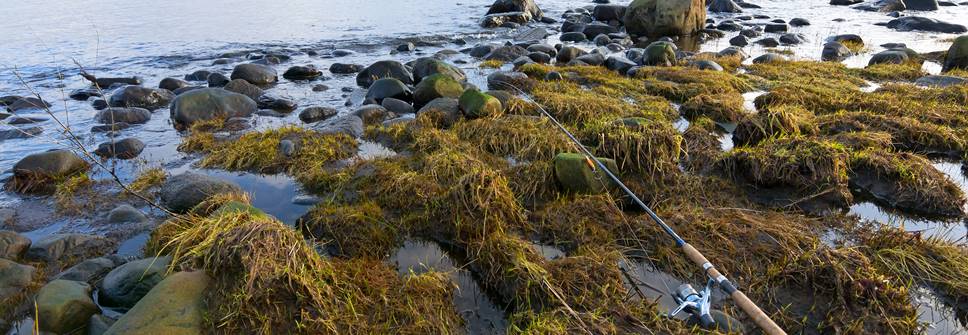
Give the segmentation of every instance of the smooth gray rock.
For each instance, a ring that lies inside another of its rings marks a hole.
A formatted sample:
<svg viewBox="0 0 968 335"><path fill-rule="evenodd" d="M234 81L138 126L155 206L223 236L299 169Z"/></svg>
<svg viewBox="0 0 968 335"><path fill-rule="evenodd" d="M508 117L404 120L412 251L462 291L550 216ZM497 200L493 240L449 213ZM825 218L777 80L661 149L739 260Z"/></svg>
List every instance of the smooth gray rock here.
<svg viewBox="0 0 968 335"><path fill-rule="evenodd" d="M156 258L147 258L126 263L110 271L99 285L99 302L105 306L127 309L132 307L156 285L166 277L171 258L170 256Z"/></svg>
<svg viewBox="0 0 968 335"><path fill-rule="evenodd" d="M178 126L187 127L196 121L207 120L222 117L226 118L247 117L254 113L258 110L257 103L245 95L216 88L203 88L179 95L171 104L170 112L172 121Z"/></svg>
<svg viewBox="0 0 968 335"><path fill-rule="evenodd" d="M233 70L230 77L232 80L241 79L256 85L266 85L274 83L278 81L278 74L274 69L266 65L247 63L249 64L238 64Z"/></svg>
<svg viewBox="0 0 968 335"><path fill-rule="evenodd" d="M212 196L225 193L241 193L242 189L235 183L221 179L205 175L189 172L168 178L161 187L160 194L161 204L173 211L177 213L186 213L202 202Z"/></svg>

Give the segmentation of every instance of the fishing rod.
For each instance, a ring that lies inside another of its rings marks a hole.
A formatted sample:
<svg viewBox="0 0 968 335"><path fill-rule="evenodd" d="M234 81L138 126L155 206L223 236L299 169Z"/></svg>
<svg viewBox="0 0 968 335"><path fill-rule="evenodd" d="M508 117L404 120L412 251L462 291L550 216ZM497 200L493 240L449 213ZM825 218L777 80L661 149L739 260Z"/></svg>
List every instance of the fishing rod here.
<svg viewBox="0 0 968 335"><path fill-rule="evenodd" d="M569 131L553 116L539 104L532 100L539 111L545 116L576 145L585 157L590 166L600 169L614 182L668 235L693 263L701 267L709 279L706 286L701 292L697 292L691 285L685 284L679 287L673 295L675 299L680 305L670 313L672 317L683 311L688 311L697 315L704 326L709 326L715 323L710 313L710 303L711 287L714 283L719 286L723 292L730 296L739 307L752 319L754 323L768 335L786 335L786 332L782 329L750 299L729 280L700 252L682 238L633 192L601 161L596 157ZM506 86L514 89L524 96L529 96L511 83L501 81Z"/></svg>

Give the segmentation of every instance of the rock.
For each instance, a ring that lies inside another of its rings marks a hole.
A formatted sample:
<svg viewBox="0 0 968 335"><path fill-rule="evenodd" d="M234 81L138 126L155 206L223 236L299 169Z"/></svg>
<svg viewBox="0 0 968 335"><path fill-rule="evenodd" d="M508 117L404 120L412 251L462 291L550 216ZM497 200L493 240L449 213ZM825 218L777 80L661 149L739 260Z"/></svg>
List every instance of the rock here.
<svg viewBox="0 0 968 335"><path fill-rule="evenodd" d="M592 15L597 21L608 22L613 20L620 21L624 18L627 6L621 5L614 5L605 4L601 5L596 5L592 11Z"/></svg>
<svg viewBox="0 0 968 335"><path fill-rule="evenodd" d="M212 88L204 88L185 93L175 98L171 105L170 112L171 118L177 127L187 127L197 121L220 118L248 117L257 111L257 103L250 98L241 94L222 89Z"/></svg>
<svg viewBox="0 0 968 335"><path fill-rule="evenodd" d="M63 180L78 173L85 171L89 168L89 164L83 159L71 151L59 149L28 155L16 163L13 168L14 178L5 185L16 191L28 193L35 192L45 193L54 190L57 180Z"/></svg>
<svg viewBox="0 0 968 335"><path fill-rule="evenodd" d="M265 92L259 87L244 80L240 79L231 80L231 81L224 85L223 89L232 92L238 93L247 96L253 100L258 100Z"/></svg>
<svg viewBox="0 0 968 335"><path fill-rule="evenodd" d="M25 255L26 259L34 261L56 262L78 260L99 256L110 252L116 247L116 243L99 236L73 233L71 234L57 234L51 235L33 243Z"/></svg>
<svg viewBox="0 0 968 335"><path fill-rule="evenodd" d="M421 106L435 99L443 97L448 97L455 98L460 97L464 90L462 85L451 77L443 74L435 74L423 79L416 87L413 94L413 101L416 106Z"/></svg>
<svg viewBox="0 0 968 335"><path fill-rule="evenodd" d="M939 9L939 4L937 0L903 0L908 10L927 11L935 11Z"/></svg>
<svg viewBox="0 0 968 335"><path fill-rule="evenodd" d="M87 329L87 335L101 335L105 333L105 332L117 321L113 319L108 317L101 314L95 314L88 320Z"/></svg>
<svg viewBox="0 0 968 335"><path fill-rule="evenodd" d="M322 72L312 65L307 65L305 66L295 66L291 67L284 72L283 77L289 80L310 80L315 79L321 76Z"/></svg>
<svg viewBox="0 0 968 335"><path fill-rule="evenodd" d="M526 90L531 84L531 79L525 74L521 72L505 71L497 71L487 76L487 84L489 89L496 90L507 90L516 92L520 90Z"/></svg>
<svg viewBox="0 0 968 335"><path fill-rule="evenodd" d="M934 19L914 16L906 16L892 20L887 23L887 27L893 29L900 31L922 31L958 34L968 32L968 28L963 25L949 23Z"/></svg>
<svg viewBox="0 0 968 335"><path fill-rule="evenodd" d="M415 112L414 108L415 107L405 101L393 98L386 98L381 102L381 106L394 114L400 115L405 114L411 114Z"/></svg>
<svg viewBox="0 0 968 335"><path fill-rule="evenodd" d="M836 35L829 38L828 40L832 42L837 42L842 44L845 43L850 43L855 44L861 46L865 46L864 41L859 35L853 34L842 34L840 35Z"/></svg>
<svg viewBox="0 0 968 335"><path fill-rule="evenodd" d="M323 134L345 134L354 138L358 138L362 136L364 131L364 124L363 119L356 115L344 115L344 116L333 118L317 123L314 127L315 130Z"/></svg>
<svg viewBox="0 0 968 335"><path fill-rule="evenodd" d="M743 26L737 23L729 21L724 21L726 22L722 22L716 26L716 29L723 31L741 31L744 29Z"/></svg>
<svg viewBox="0 0 968 335"><path fill-rule="evenodd" d="M88 283L106 274L115 266L115 262L111 259L106 257L99 257L97 258L87 259L69 268L53 277L54 281L58 279L82 282Z"/></svg>
<svg viewBox="0 0 968 335"><path fill-rule="evenodd" d="M171 260L170 256L157 258L147 258L126 263L110 271L99 285L99 302L104 306L126 309L131 308L157 284L167 276L167 268Z"/></svg>
<svg viewBox="0 0 968 335"><path fill-rule="evenodd" d="M720 13L742 13L742 8L732 0L710 0L708 7L709 12Z"/></svg>
<svg viewBox="0 0 968 335"><path fill-rule="evenodd" d="M943 72L947 72L956 69L963 69L968 70L968 36L960 36L954 40L946 55L943 66Z"/></svg>
<svg viewBox="0 0 968 335"><path fill-rule="evenodd" d="M627 58L620 56L616 56L614 55L607 58L604 63L605 67L620 74L626 74L628 70L637 65L636 63L632 61Z"/></svg>
<svg viewBox="0 0 968 335"><path fill-rule="evenodd" d="M900 50L886 50L873 55L869 62L868 66L878 64L902 64L906 62L910 59L909 55L905 52Z"/></svg>
<svg viewBox="0 0 968 335"><path fill-rule="evenodd" d="M605 56L600 53L589 53L576 58L575 60L579 61L588 65L597 66L603 65L605 61Z"/></svg>
<svg viewBox="0 0 968 335"><path fill-rule="evenodd" d="M852 55L852 52L842 44L838 42L829 42L824 44L821 57L822 61L830 61L839 62L844 60Z"/></svg>
<svg viewBox="0 0 968 335"><path fill-rule="evenodd" d="M527 56L531 61L542 64L548 64L552 61L552 56L548 55L547 53L541 52L530 52Z"/></svg>
<svg viewBox="0 0 968 335"><path fill-rule="evenodd" d="M127 204L123 204L110 211L107 218L109 223L114 224L138 222L144 222L149 219L139 210Z"/></svg>
<svg viewBox="0 0 968 335"><path fill-rule="evenodd" d="M203 88L203 86L188 86L190 87L186 87L180 88L174 91L173 93L177 96L190 91L198 89Z"/></svg>
<svg viewBox="0 0 968 335"><path fill-rule="evenodd" d="M593 39L600 35L606 35L611 34L618 33L618 29L615 27L604 23L598 22L593 22L586 25L582 31L587 38L591 38Z"/></svg>
<svg viewBox="0 0 968 335"><path fill-rule="evenodd" d="M12 226L15 222L17 215L15 210L11 208L0 208L0 227Z"/></svg>
<svg viewBox="0 0 968 335"><path fill-rule="evenodd" d="M606 174L601 170L597 168L593 169L589 166L585 156L575 153L561 153L556 156L553 161L555 178L565 191L583 194L597 194L604 193L613 186L611 182L602 182L609 180ZM603 158L597 158L601 161L608 167L610 171L617 174L619 170L614 160Z"/></svg>
<svg viewBox="0 0 968 335"><path fill-rule="evenodd" d="M646 36L650 37L691 35L703 29L706 18L705 0L635 0L629 5L623 20L629 34L635 36Z"/></svg>
<svg viewBox="0 0 968 335"><path fill-rule="evenodd" d="M349 74L356 73L360 72L364 70L364 66L357 64L333 63L329 69L330 72L336 74Z"/></svg>
<svg viewBox="0 0 968 335"><path fill-rule="evenodd" d="M115 85L139 85L143 84L142 78L136 76L130 77L106 77L98 78L85 72L81 72L80 75L89 81L98 88L105 89L109 88Z"/></svg>
<svg viewBox="0 0 968 335"><path fill-rule="evenodd" d="M210 176L188 172L183 174L168 178L161 187L160 194L161 204L176 213L187 213L196 206L210 197L220 194L235 193L242 193L242 189L237 184Z"/></svg>
<svg viewBox="0 0 968 335"><path fill-rule="evenodd" d="M205 70L199 70L192 73L191 74L185 75L184 80L189 81L206 81L208 77L212 74L212 72Z"/></svg>
<svg viewBox="0 0 968 335"><path fill-rule="evenodd" d="M919 86L930 87L945 87L957 85L963 85L968 84L968 78L958 77L954 76L934 75L929 75L920 78L915 81L915 84Z"/></svg>
<svg viewBox="0 0 968 335"><path fill-rule="evenodd" d="M175 96L172 92L164 89L155 89L141 86L129 85L119 89L112 94L108 102L111 107L134 107L143 108L151 110L166 107L172 100Z"/></svg>
<svg viewBox="0 0 968 335"><path fill-rule="evenodd" d="M377 80L385 78L391 78L396 79L406 85L414 85L413 76L409 69L399 62L390 60L386 60L376 62L357 74L356 83L361 87L368 88Z"/></svg>
<svg viewBox="0 0 968 335"><path fill-rule="evenodd" d="M224 75L220 73L213 73L208 76L207 81L208 87L216 88L217 87L224 87L228 85L231 81L231 79ZM237 81L243 82L249 85L252 85L245 81L240 79Z"/></svg>
<svg viewBox="0 0 968 335"><path fill-rule="evenodd" d="M322 92L327 91L331 88L330 87L324 84L317 84L312 87L312 91L315 92Z"/></svg>
<svg viewBox="0 0 968 335"><path fill-rule="evenodd" d="M91 316L99 312L99 308L94 303L90 296L91 288L87 283L64 280L53 280L39 290L35 299L37 314L41 330L64 334L83 329Z"/></svg>
<svg viewBox="0 0 968 335"><path fill-rule="evenodd" d="M829 5L842 6L846 6L858 4L863 2L865 0L831 0Z"/></svg>
<svg viewBox="0 0 968 335"><path fill-rule="evenodd" d="M395 116L386 109L379 105L371 104L362 106L356 110L352 114L362 119L364 126L374 124L380 123Z"/></svg>
<svg viewBox="0 0 968 335"><path fill-rule="evenodd" d="M306 123L314 123L319 121L324 120L337 115L338 111L334 108L328 107L309 107L300 112L298 116L300 120Z"/></svg>
<svg viewBox="0 0 968 335"><path fill-rule="evenodd" d="M754 38L758 37L762 35L762 33L760 30L752 28L747 28L749 29L744 29L740 31L740 35L745 36L749 38Z"/></svg>
<svg viewBox="0 0 968 335"><path fill-rule="evenodd" d="M670 42L658 41L650 44L645 48L642 61L642 65L653 66L671 66L676 64L676 48L674 44Z"/></svg>
<svg viewBox="0 0 968 335"><path fill-rule="evenodd" d="M137 138L128 138L117 141L111 142L106 142L99 145L98 149L94 151L95 154L103 158L108 158L131 159L137 157L145 149L145 144Z"/></svg>
<svg viewBox="0 0 968 335"><path fill-rule="evenodd" d="M183 80L169 77L170 78L163 78L159 84L159 88L171 91L174 91L181 88L191 86L188 82Z"/></svg>
<svg viewBox="0 0 968 335"><path fill-rule="evenodd" d="M101 92L96 89L87 88L85 89L80 89L74 90L69 94L69 98L80 101L85 101L92 97L101 97Z"/></svg>
<svg viewBox="0 0 968 335"><path fill-rule="evenodd" d="M49 120L45 118L33 117L28 117L14 116L7 119L7 124L12 125L18 125L31 124L43 122Z"/></svg>
<svg viewBox="0 0 968 335"><path fill-rule="evenodd" d="M478 58L482 58L493 51L493 50L501 46L499 45L490 43L488 44L484 44L476 45L475 47L471 48L468 54L472 57Z"/></svg>
<svg viewBox="0 0 968 335"><path fill-rule="evenodd" d="M733 46L724 49L716 54L720 57L728 57L737 56L741 59L745 60L749 57L741 48Z"/></svg>
<svg viewBox="0 0 968 335"><path fill-rule="evenodd" d="M195 272L179 272L169 276L159 283L132 308L108 329L105 335L141 334L146 335L199 335L204 333L204 317L205 313L204 298L209 285L210 279L202 270Z"/></svg>
<svg viewBox="0 0 968 335"><path fill-rule="evenodd" d="M495 49L484 57L485 60L499 60L505 62L511 62L518 58L522 56L527 56L528 51L522 47L514 45L508 46L502 46Z"/></svg>
<svg viewBox="0 0 968 335"><path fill-rule="evenodd" d="M250 64L242 64L236 65L231 74L230 78L234 80L237 79L241 79L255 85L266 85L274 83L278 81L278 76L276 71L272 68L266 65L254 64L248 63Z"/></svg>
<svg viewBox="0 0 968 335"><path fill-rule="evenodd" d="M35 137L43 132L43 128L36 126L31 127L14 127L7 129L0 129L0 141L8 140L13 139L19 139Z"/></svg>
<svg viewBox="0 0 968 335"><path fill-rule="evenodd" d="M22 293L34 282L34 278L36 271L34 267L26 265L22 265L7 259L0 258L0 301L7 303L9 298Z"/></svg>
<svg viewBox="0 0 968 335"><path fill-rule="evenodd" d="M564 46L557 52L556 59L559 64L567 63L587 53L587 52L580 48L575 46Z"/></svg>
<svg viewBox="0 0 968 335"><path fill-rule="evenodd" d="M607 35L603 34L601 34L597 36L593 40L597 47L598 46L605 46L611 43L611 39Z"/></svg>
<svg viewBox="0 0 968 335"><path fill-rule="evenodd" d="M448 128L460 119L461 115L458 99L452 98L438 98L428 103L418 110L417 115L426 114L433 114L433 118L440 127L444 128Z"/></svg>
<svg viewBox="0 0 968 335"><path fill-rule="evenodd" d="M531 21L534 18L530 14L522 12L510 12L504 13L490 14L483 17L480 25L485 28L495 28L499 27L512 28L516 28L521 25Z"/></svg>
<svg viewBox="0 0 968 335"><path fill-rule="evenodd" d="M690 66L696 67L701 70L720 71L724 71L724 68L719 64L714 61L708 60L699 60L690 62Z"/></svg>
<svg viewBox="0 0 968 335"><path fill-rule="evenodd" d="M468 119L475 119L485 117L490 117L499 115L503 111L503 107L500 101L496 98L492 96L474 89L468 89L461 94L458 103L460 109Z"/></svg>
<svg viewBox="0 0 968 335"><path fill-rule="evenodd" d="M532 18L539 19L543 17L543 13L539 7L535 4L534 0L496 0L490 7L487 13L488 15L493 14L516 12L521 12L529 14Z"/></svg>
<svg viewBox="0 0 968 335"><path fill-rule="evenodd" d="M892 12L897 12L906 10L906 3L902 0L876 0L871 3L855 7L853 8L867 11Z"/></svg>
<svg viewBox="0 0 968 335"><path fill-rule="evenodd" d="M753 59L753 64L768 63L779 62L788 60L784 56L773 53L767 53Z"/></svg>
<svg viewBox="0 0 968 335"><path fill-rule="evenodd" d="M31 245L31 240L13 231L0 230L0 258L12 260L19 260L25 253Z"/></svg>
<svg viewBox="0 0 968 335"><path fill-rule="evenodd" d="M385 98L390 97L400 99L406 101L410 101L413 93L402 81L394 78L383 78L374 81L367 91L366 97L368 100L372 99L378 103L382 101Z"/></svg>
<svg viewBox="0 0 968 335"><path fill-rule="evenodd" d="M785 23L769 23L764 27L764 31L767 33L778 33L787 32L789 29L789 25Z"/></svg>
<svg viewBox="0 0 968 335"><path fill-rule="evenodd" d="M297 103L289 99L273 97L268 95L263 95L256 100L258 108L263 109L267 109L271 110L275 112L288 113L293 111L298 107Z"/></svg>
<svg viewBox="0 0 968 335"><path fill-rule="evenodd" d="M7 103L7 108L9 111L16 112L35 109L44 109L52 106L47 102L41 99L34 97L18 97L15 100L8 104Z"/></svg>
<svg viewBox="0 0 968 335"><path fill-rule="evenodd" d="M423 81L423 79L431 76L437 74L445 75L457 81L466 81L466 74L461 69L447 63L431 57L423 57L415 60L413 67L413 76L414 82L419 83Z"/></svg>
<svg viewBox="0 0 968 335"><path fill-rule="evenodd" d="M110 124L93 126L91 129L91 133L97 133L114 132L130 128L132 125L125 122L115 122L117 123Z"/></svg>
<svg viewBox="0 0 968 335"><path fill-rule="evenodd" d="M796 27L808 26L812 24L809 20L802 18L793 18L789 23L791 26Z"/></svg>
<svg viewBox="0 0 968 335"><path fill-rule="evenodd" d="M787 34L783 34L779 39L779 43L786 45L794 45L801 44L806 42L806 38L803 34L797 33L789 33Z"/></svg>
<svg viewBox="0 0 968 335"><path fill-rule="evenodd" d="M730 45L741 47L745 47L745 46L749 45L749 40L747 36L741 35L737 35L729 40Z"/></svg>

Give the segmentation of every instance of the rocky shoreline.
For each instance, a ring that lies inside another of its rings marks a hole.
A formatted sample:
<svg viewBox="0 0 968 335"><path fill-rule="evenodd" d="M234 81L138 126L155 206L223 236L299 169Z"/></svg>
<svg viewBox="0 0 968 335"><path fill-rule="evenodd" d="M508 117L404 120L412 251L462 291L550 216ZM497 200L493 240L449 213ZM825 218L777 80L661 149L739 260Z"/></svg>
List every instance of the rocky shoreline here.
<svg viewBox="0 0 968 335"><path fill-rule="evenodd" d="M70 92L69 98L97 110L87 139L63 128L47 97L4 96L0 143L55 133L65 136L65 146L20 157L3 183L4 192L34 204L0 209L0 330L62 334L335 333L709 333L688 322L663 317L661 306L631 292L643 289L621 264L655 262L662 273L697 283L703 280L641 214L635 211L538 111L539 106L556 117L699 249L720 263L779 324L792 333L926 333L931 327L920 317L910 292L925 287L939 296L956 316L968 312L968 253L964 244L864 221L843 212L863 200L914 215L951 220L965 220L965 191L931 163L965 159L968 142L968 35L949 39L947 50L912 50L902 43L881 46L864 68L849 68L841 62L870 48L859 34L831 34L814 60L802 60L779 49L750 58L744 46L794 46L812 38L794 30L812 24L805 18L771 18L756 14L757 4L727 0L637 0L625 6L598 2L551 17L532 0L498 0L481 14L480 27L510 32L508 41L448 41L459 48L409 42L392 46L390 56L366 65L340 61L353 50L260 51L223 54L212 61L212 69L168 76L154 86L137 76L108 77L79 72L92 86ZM387 259L409 241L426 241L446 250L502 310L507 329L471 330L472 317L454 307L461 290L446 271L399 272ZM307 210L291 227L254 205L245 185L194 171L203 169L288 176L304 190ZM964 34L966 27L915 15L957 3L929 0L832 1L830 5L885 13L891 30ZM140 164L152 134L143 130L160 119L178 132L177 150L193 167L186 172L150 164L129 176L116 174L116 164ZM331 92L330 75L356 84L339 89L345 106L299 103L288 84L307 92ZM57 221L95 221L97 232L24 235ZM753 323L728 301L715 305L740 323L717 331L753 331ZM119 244L138 234L148 235L139 257L118 255ZM698 52L688 47L720 40L731 45L718 52ZM330 67L295 62L296 56L327 57ZM538 246L550 246L561 252L547 258ZM925 63L939 64L941 73L925 73ZM368 156L365 148L375 146L387 154ZM260 123L263 118L302 122ZM746 94L757 93L750 111ZM732 16L718 21L706 13Z"/></svg>

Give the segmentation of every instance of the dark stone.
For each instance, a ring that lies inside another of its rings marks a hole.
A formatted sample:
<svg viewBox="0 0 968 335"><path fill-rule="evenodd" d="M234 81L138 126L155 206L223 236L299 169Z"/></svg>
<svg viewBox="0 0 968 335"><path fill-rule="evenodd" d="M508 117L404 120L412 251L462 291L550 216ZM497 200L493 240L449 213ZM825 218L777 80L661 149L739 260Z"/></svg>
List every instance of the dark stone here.
<svg viewBox="0 0 968 335"><path fill-rule="evenodd" d="M334 116L338 114L338 112L335 108L327 107L309 107L300 112L298 116L300 120L306 123L313 123L327 119Z"/></svg>
<svg viewBox="0 0 968 335"><path fill-rule="evenodd" d="M210 197L221 194L228 193L241 193L242 189L237 184L210 176L189 172L168 178L161 187L160 194L161 204L176 213L186 213Z"/></svg>
<svg viewBox="0 0 968 335"><path fill-rule="evenodd" d="M868 66L878 64L902 64L906 62L910 59L909 55L905 52L900 50L886 50L873 55L869 62Z"/></svg>
<svg viewBox="0 0 968 335"><path fill-rule="evenodd" d="M573 42L577 43L579 42L583 42L587 40L587 38L583 32L566 32L561 34L560 40L564 42Z"/></svg>
<svg viewBox="0 0 968 335"><path fill-rule="evenodd" d="M315 79L321 76L322 72L312 65L308 65L306 66L295 66L291 67L284 72L283 77L289 80L310 80Z"/></svg>
<svg viewBox="0 0 968 335"><path fill-rule="evenodd" d="M362 87L368 88L377 80L387 78L391 78L396 79L406 85L414 85L413 75L410 70L401 63L393 60L385 60L376 62L358 73L356 80L357 84Z"/></svg>
<svg viewBox="0 0 968 335"><path fill-rule="evenodd" d="M887 27L893 29L900 31L922 31L958 34L968 32L968 29L964 25L948 23L934 19L914 16L907 16L892 20L887 23Z"/></svg>
<svg viewBox="0 0 968 335"><path fill-rule="evenodd" d="M357 73L363 70L364 66L356 64L333 63L329 69L330 72L336 74L348 74Z"/></svg>
<svg viewBox="0 0 968 335"><path fill-rule="evenodd" d="M240 79L235 79L223 85L223 89L228 91L237 93L242 94L254 100L258 100L265 92L259 87L244 80Z"/></svg>
<svg viewBox="0 0 968 335"><path fill-rule="evenodd" d="M842 44L838 42L829 42L824 44L821 57L822 61L830 61L839 62L851 56L852 52Z"/></svg>
<svg viewBox="0 0 968 335"><path fill-rule="evenodd" d="M172 92L165 89L156 89L132 85L128 85L114 92L109 99L109 103L111 107L134 107L143 108L151 110L166 107L172 100L175 96Z"/></svg>
<svg viewBox="0 0 968 335"><path fill-rule="evenodd" d="M801 44L806 42L806 38L803 34L797 33L789 33L781 35L779 39L780 43L786 45L794 45Z"/></svg>
<svg viewBox="0 0 968 335"><path fill-rule="evenodd" d="M230 83L231 79L223 74L219 73L211 73L207 79L207 83L209 87L215 88L219 87L223 87ZM248 84L248 82L240 79L238 81L242 81Z"/></svg>
<svg viewBox="0 0 968 335"><path fill-rule="evenodd" d="M775 38L771 37L767 37L759 40L755 42L757 44L766 47L776 47L780 45L780 42Z"/></svg>
<svg viewBox="0 0 968 335"><path fill-rule="evenodd" d="M164 89L171 91L174 91L181 88L191 86L188 82L183 80L169 77L170 78L163 78L159 84L159 88Z"/></svg>
<svg viewBox="0 0 968 335"><path fill-rule="evenodd" d="M737 35L737 36L730 39L729 43L734 46L743 47L749 45L749 40L747 36L741 35Z"/></svg>
<svg viewBox="0 0 968 335"><path fill-rule="evenodd" d="M141 141L135 138L128 138L113 142L108 142L100 144L97 150L93 152L100 157L107 158L130 159L137 157L145 149L145 144Z"/></svg>
<svg viewBox="0 0 968 335"><path fill-rule="evenodd" d="M15 139L20 139L33 137L38 135L43 132L43 128L35 126L33 127L25 127L4 129L0 129L0 141Z"/></svg>
<svg viewBox="0 0 968 335"><path fill-rule="evenodd" d="M764 31L768 33L774 33L787 32L789 29L789 25L785 23L770 23L765 25Z"/></svg>
<svg viewBox="0 0 968 335"><path fill-rule="evenodd" d="M495 49L490 53L483 58L486 60L498 60L506 62L511 62L518 58L522 56L527 56L528 51L522 47L514 45L508 46L502 46Z"/></svg>
<svg viewBox="0 0 968 335"><path fill-rule="evenodd" d="M720 13L741 13L742 9L737 3L731 0L711 0L708 4L708 8L709 12Z"/></svg>
<svg viewBox="0 0 968 335"><path fill-rule="evenodd" d="M235 67L232 72L230 78L234 80L239 79L245 80L252 84L259 85L266 85L274 83L278 81L278 76L276 71L272 68L266 65L247 63L249 64L240 64Z"/></svg>
<svg viewBox="0 0 968 335"><path fill-rule="evenodd" d="M755 64L764 63L768 63L785 61L787 60L784 56L772 53L767 53L755 58L752 62Z"/></svg>
<svg viewBox="0 0 968 335"><path fill-rule="evenodd" d="M395 78L383 78L375 81L370 85L366 95L366 99L372 99L378 103L384 99L390 97L408 101L412 99L412 92L409 87L401 81Z"/></svg>
<svg viewBox="0 0 968 335"><path fill-rule="evenodd" d="M148 122L151 118L151 112L146 109L134 107L130 108L118 107L112 107L99 111L95 117L96 121L102 124L127 123L128 124L143 124Z"/></svg>
<svg viewBox="0 0 968 335"><path fill-rule="evenodd" d="M208 120L219 117L229 118L238 117L247 117L257 111L257 103L250 98L241 94L217 88L203 88L180 95L172 102L170 110L171 118L177 127L186 127L197 121Z"/></svg>

